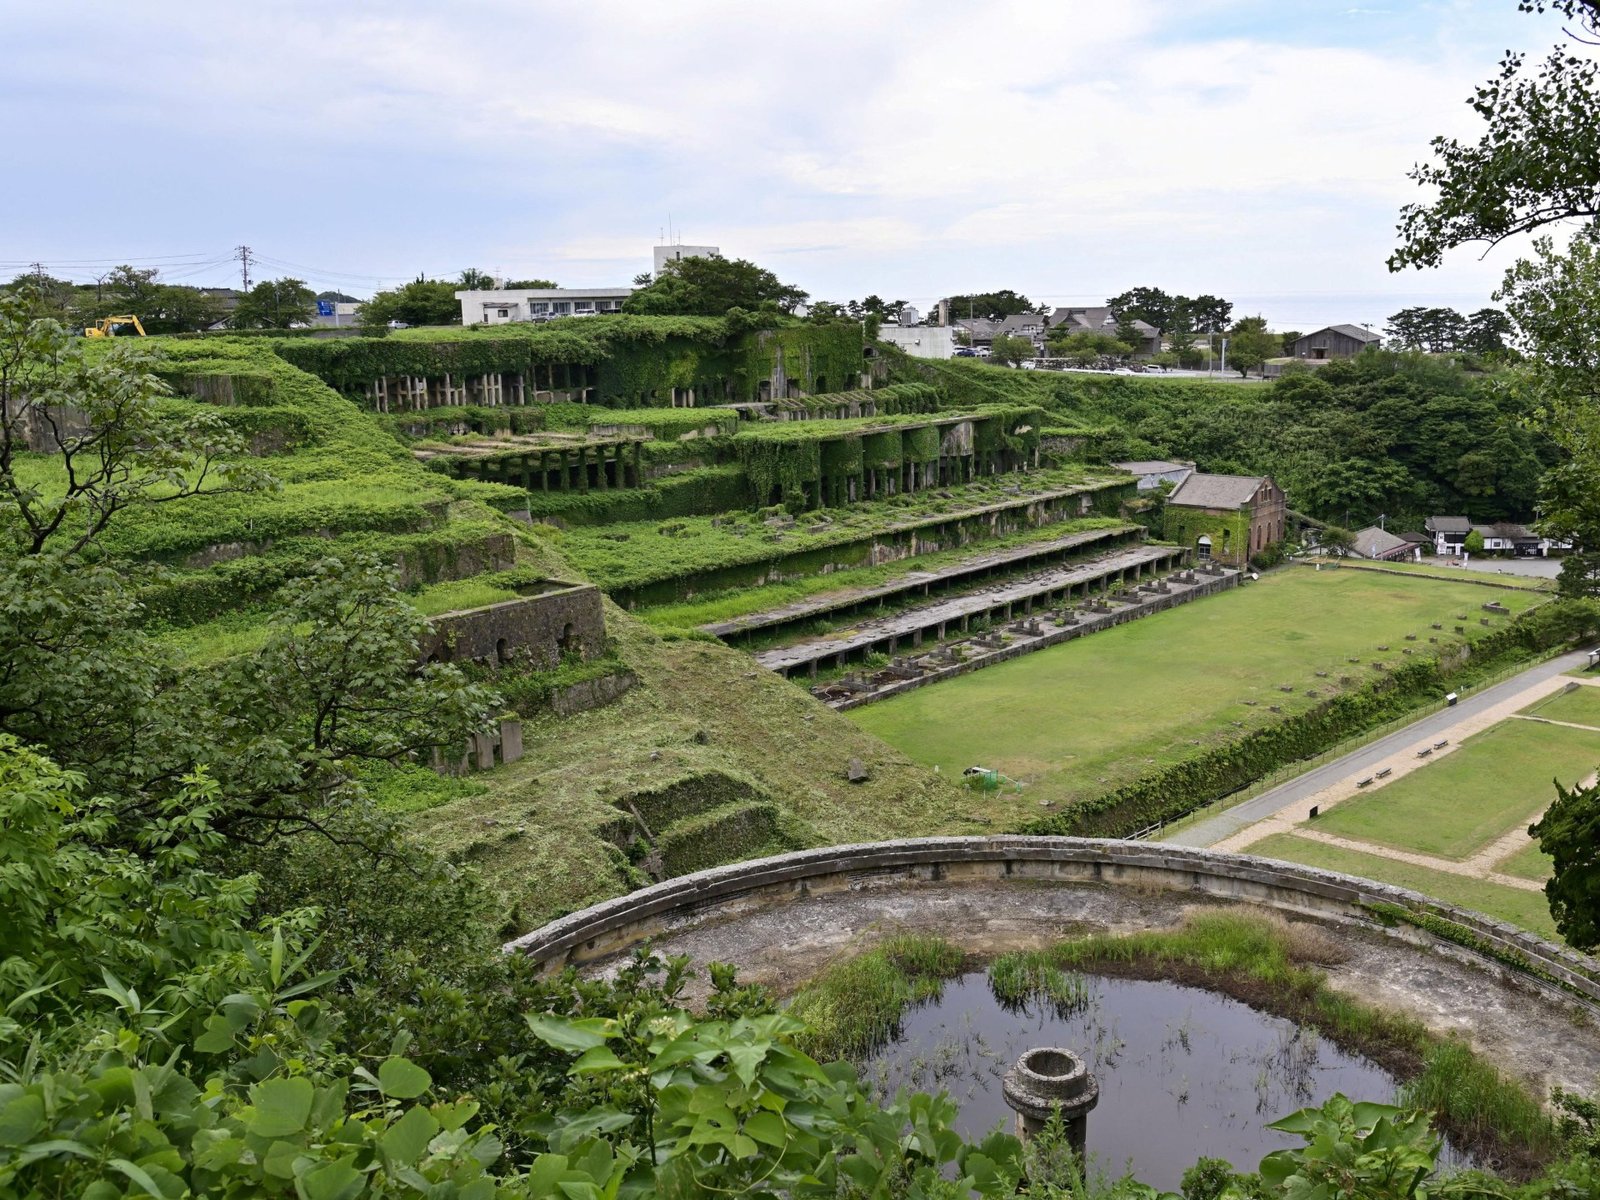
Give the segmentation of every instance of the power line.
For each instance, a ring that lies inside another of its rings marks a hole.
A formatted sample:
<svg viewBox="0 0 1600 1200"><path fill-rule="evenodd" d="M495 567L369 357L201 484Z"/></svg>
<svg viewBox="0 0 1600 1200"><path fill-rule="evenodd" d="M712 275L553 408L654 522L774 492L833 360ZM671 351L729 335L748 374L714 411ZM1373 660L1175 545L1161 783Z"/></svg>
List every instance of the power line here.
<svg viewBox="0 0 1600 1200"><path fill-rule="evenodd" d="M251 247L242 244L237 247L235 252L241 265L241 291L250 292L250 275Z"/></svg>

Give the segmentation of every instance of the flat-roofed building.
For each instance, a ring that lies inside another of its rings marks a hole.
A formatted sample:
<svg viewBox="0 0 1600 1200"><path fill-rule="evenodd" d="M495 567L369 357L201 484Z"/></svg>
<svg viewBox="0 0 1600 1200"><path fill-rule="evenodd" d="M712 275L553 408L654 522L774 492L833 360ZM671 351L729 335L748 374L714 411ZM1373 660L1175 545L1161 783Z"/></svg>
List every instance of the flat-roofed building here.
<svg viewBox="0 0 1600 1200"><path fill-rule="evenodd" d="M453 293L461 305L463 325L541 321L562 317L583 316L618 312L634 289L627 287L609 288L573 288L462 290Z"/></svg>

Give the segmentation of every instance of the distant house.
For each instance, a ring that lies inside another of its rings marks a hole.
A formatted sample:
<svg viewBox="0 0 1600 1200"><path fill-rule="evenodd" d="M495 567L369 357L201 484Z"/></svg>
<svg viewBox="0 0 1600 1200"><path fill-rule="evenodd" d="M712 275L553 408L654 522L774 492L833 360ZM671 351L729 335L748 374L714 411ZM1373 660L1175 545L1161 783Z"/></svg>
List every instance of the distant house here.
<svg viewBox="0 0 1600 1200"><path fill-rule="evenodd" d="M1371 526L1354 533L1351 552L1362 558L1380 561L1394 561L1413 557L1416 552L1415 546L1403 536L1388 532L1377 526Z"/></svg>
<svg viewBox="0 0 1600 1200"><path fill-rule="evenodd" d="M1194 463L1159 460L1141 460L1111 463L1114 468L1139 476L1137 490L1143 492L1157 489L1164 483L1179 484L1194 471Z"/></svg>
<svg viewBox="0 0 1600 1200"><path fill-rule="evenodd" d="M997 336L1012 336L1025 338L1034 343L1036 349L1041 346L1047 325L1045 318L1037 313L1012 314L1002 319L980 318L958 319L953 322L954 328L966 332L973 347L990 347Z"/></svg>
<svg viewBox="0 0 1600 1200"><path fill-rule="evenodd" d="M1342 324L1327 327L1304 335L1297 339L1293 347L1293 356L1298 359L1323 360L1353 357L1369 346L1381 345L1381 336L1360 326Z"/></svg>
<svg viewBox="0 0 1600 1200"><path fill-rule="evenodd" d="M1270 477L1219 475L1191 472L1167 498L1164 520L1167 539L1194 547L1197 557L1243 566L1254 555L1283 540L1287 510L1285 494Z"/></svg>
<svg viewBox="0 0 1600 1200"><path fill-rule="evenodd" d="M1424 530L1433 539L1435 555L1457 555L1463 551L1465 541L1472 528L1470 520L1464 516L1431 516L1424 522Z"/></svg>
<svg viewBox="0 0 1600 1200"><path fill-rule="evenodd" d="M1052 332L1064 327L1068 334L1079 331L1116 334L1119 326L1109 307L1103 306L1058 307L1047 318L1047 329ZM1128 323L1139 333L1139 342L1135 347L1136 356L1151 356L1161 351L1160 332L1143 320L1134 320Z"/></svg>
<svg viewBox="0 0 1600 1200"><path fill-rule="evenodd" d="M1509 554L1521 557L1535 557L1541 555L1542 539L1524 526L1509 522L1500 522L1489 526L1472 526L1483 539L1485 552Z"/></svg>

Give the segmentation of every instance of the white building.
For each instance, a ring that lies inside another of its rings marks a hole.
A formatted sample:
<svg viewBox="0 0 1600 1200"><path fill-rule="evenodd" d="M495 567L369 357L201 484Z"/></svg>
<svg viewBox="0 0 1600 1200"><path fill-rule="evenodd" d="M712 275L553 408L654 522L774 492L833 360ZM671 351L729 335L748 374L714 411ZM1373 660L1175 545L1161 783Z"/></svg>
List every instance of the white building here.
<svg viewBox="0 0 1600 1200"><path fill-rule="evenodd" d="M953 327L938 327L881 325L878 332L878 340L898 347L910 356L931 359L948 359L953 356L955 331Z"/></svg>
<svg viewBox="0 0 1600 1200"><path fill-rule="evenodd" d="M461 305L463 325L540 321L560 317L581 316L620 311L622 304L632 293L631 287L587 288L460 290L453 293Z"/></svg>
<svg viewBox="0 0 1600 1200"><path fill-rule="evenodd" d="M653 250L653 271L656 276L660 275L668 262L680 260L687 257L714 257L720 255L720 248L713 246L695 246L676 244L675 245L655 246Z"/></svg>

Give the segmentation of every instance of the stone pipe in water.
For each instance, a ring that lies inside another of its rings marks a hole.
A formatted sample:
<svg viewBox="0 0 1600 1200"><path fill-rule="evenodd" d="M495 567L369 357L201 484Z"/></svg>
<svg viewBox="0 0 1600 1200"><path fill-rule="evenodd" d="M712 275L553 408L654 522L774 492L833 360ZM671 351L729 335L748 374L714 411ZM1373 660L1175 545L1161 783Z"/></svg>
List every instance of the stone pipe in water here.
<svg viewBox="0 0 1600 1200"><path fill-rule="evenodd" d="M1003 1079L1003 1094L1007 1104L1017 1112L1017 1134L1025 1140L1038 1133L1056 1110L1060 1111L1071 1148L1081 1161L1085 1153L1087 1113L1098 1103L1099 1089L1097 1081L1082 1059L1069 1050L1057 1047L1044 1047L1027 1050Z"/></svg>

